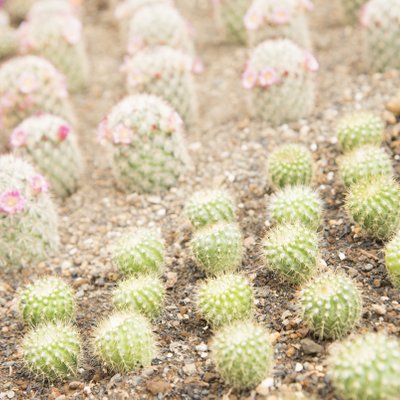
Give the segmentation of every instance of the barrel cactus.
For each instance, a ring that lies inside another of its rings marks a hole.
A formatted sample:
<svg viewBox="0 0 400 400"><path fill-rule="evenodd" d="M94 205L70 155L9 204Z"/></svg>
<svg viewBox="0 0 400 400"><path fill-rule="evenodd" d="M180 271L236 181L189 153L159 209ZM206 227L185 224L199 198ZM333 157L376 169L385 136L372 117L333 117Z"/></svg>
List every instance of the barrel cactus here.
<svg viewBox="0 0 400 400"><path fill-rule="evenodd" d="M9 56L17 52L18 46L18 42L16 33L14 29L10 26L8 14L0 8L0 60Z"/></svg>
<svg viewBox="0 0 400 400"><path fill-rule="evenodd" d="M385 262L387 271L393 286L400 289L400 233L398 232L386 246L385 251Z"/></svg>
<svg viewBox="0 0 400 400"><path fill-rule="evenodd" d="M341 0L342 7L346 22L351 23L353 23L357 21L360 14L362 10L362 6L368 1L366 0Z"/></svg>

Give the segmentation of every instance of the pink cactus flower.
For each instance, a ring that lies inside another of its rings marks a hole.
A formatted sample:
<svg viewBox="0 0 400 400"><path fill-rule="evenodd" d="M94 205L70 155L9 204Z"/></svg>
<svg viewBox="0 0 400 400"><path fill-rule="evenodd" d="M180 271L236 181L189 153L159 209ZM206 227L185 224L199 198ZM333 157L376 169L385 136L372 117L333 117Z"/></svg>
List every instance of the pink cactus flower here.
<svg viewBox="0 0 400 400"><path fill-rule="evenodd" d="M103 119L100 123L98 127L96 136L99 143L104 143L104 142L108 135L107 119Z"/></svg>
<svg viewBox="0 0 400 400"><path fill-rule="evenodd" d="M75 45L79 43L81 39L82 29L82 25L80 21L75 18L71 17L73 18L65 18L67 22L64 27L62 34L65 40L71 45Z"/></svg>
<svg viewBox="0 0 400 400"><path fill-rule="evenodd" d="M306 69L312 72L315 72L319 70L319 64L315 57L311 54L311 53L307 52L305 54L304 64Z"/></svg>
<svg viewBox="0 0 400 400"><path fill-rule="evenodd" d="M142 49L143 49L144 45L143 39L139 37L135 36L133 37L131 37L128 44L128 52L130 55L134 55L135 54Z"/></svg>
<svg viewBox="0 0 400 400"><path fill-rule="evenodd" d="M270 19L271 23L275 25L284 25L288 23L290 19L290 14L288 10L286 9L287 8L276 6L272 12Z"/></svg>
<svg viewBox="0 0 400 400"><path fill-rule="evenodd" d="M31 176L28 180L30 187L34 195L37 195L41 193L45 193L48 192L49 186L47 181L43 176L39 174L34 174L36 175Z"/></svg>
<svg viewBox="0 0 400 400"><path fill-rule="evenodd" d="M132 130L124 125L125 124L121 123L115 127L112 133L112 137L114 145L115 144L125 144L127 145L131 143L133 139L134 134Z"/></svg>
<svg viewBox="0 0 400 400"><path fill-rule="evenodd" d="M19 77L17 79L17 86L20 92L24 94L28 94L32 93L37 90L40 86L36 76L33 74L29 72L26 71L21 73Z"/></svg>
<svg viewBox="0 0 400 400"><path fill-rule="evenodd" d="M263 24L263 20L264 20L263 16L258 10L254 8L250 8L246 14L245 15L244 20L244 24L247 30L256 30Z"/></svg>
<svg viewBox="0 0 400 400"><path fill-rule="evenodd" d="M14 215L24 210L25 203L25 199L18 190L11 190L11 191L0 193L0 211L7 214Z"/></svg>
<svg viewBox="0 0 400 400"><path fill-rule="evenodd" d="M273 85L278 82L280 80L278 72L274 68L270 67L267 67L260 72L258 79L259 85L262 87L269 87Z"/></svg>
<svg viewBox="0 0 400 400"><path fill-rule="evenodd" d="M64 124L59 127L57 134L57 136L60 141L64 141L68 136L70 134L71 128L67 125Z"/></svg>
<svg viewBox="0 0 400 400"><path fill-rule="evenodd" d="M246 89L250 89L256 86L257 80L258 78L257 73L248 68L247 67L242 76L242 86Z"/></svg>
<svg viewBox="0 0 400 400"><path fill-rule="evenodd" d="M183 121L179 114L176 112L174 111L169 115L168 120L168 130L172 132L175 132L181 129L183 125Z"/></svg>
<svg viewBox="0 0 400 400"><path fill-rule="evenodd" d="M24 131L18 128L17 128L13 130L13 131L10 138L10 143L11 147L16 148L24 146L27 144L27 133Z"/></svg>

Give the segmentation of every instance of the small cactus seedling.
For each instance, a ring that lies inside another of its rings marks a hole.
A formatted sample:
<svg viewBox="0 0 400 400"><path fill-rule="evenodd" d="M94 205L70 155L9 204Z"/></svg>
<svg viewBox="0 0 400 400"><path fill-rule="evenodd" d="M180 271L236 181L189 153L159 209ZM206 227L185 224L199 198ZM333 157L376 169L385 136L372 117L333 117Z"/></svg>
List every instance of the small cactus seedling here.
<svg viewBox="0 0 400 400"><path fill-rule="evenodd" d="M240 389L250 388L255 386L265 379L271 373L273 362L273 347L268 332L261 326L249 321L239 321L221 328L215 335L211 348L211 356L216 366L216 370L227 384Z"/></svg>
<svg viewBox="0 0 400 400"><path fill-rule="evenodd" d="M195 193L190 197L185 206L185 212L193 227L197 229L220 222L234 222L236 219L235 211L236 207L234 201L226 191L220 190L207 190L201 191Z"/></svg>
<svg viewBox="0 0 400 400"><path fill-rule="evenodd" d="M342 182L346 187L350 187L353 184L358 182L363 179L367 179L372 177L381 176L391 177L393 174L393 169L391 160L388 154L381 148L374 146L366 145L344 155L339 162L339 171Z"/></svg>
<svg viewBox="0 0 400 400"><path fill-rule="evenodd" d="M15 30L10 26L9 22L9 18L6 12L0 8L0 38L1 36L0 45L0 60L9 56L17 52L18 46L17 36Z"/></svg>
<svg viewBox="0 0 400 400"><path fill-rule="evenodd" d="M385 258L386 268L389 276L392 283L395 287L400 289L400 233L397 233L391 241L387 245L385 251Z"/></svg>
<svg viewBox="0 0 400 400"><path fill-rule="evenodd" d="M346 199L346 208L349 215L353 221L361 226L362 231L373 238L380 239L387 239L396 232L399 226L400 218L400 186L391 178L381 176L360 181L359 183L352 185Z"/></svg>
<svg viewBox="0 0 400 400"><path fill-rule="evenodd" d="M313 178L314 169L314 165L311 153L306 147L296 144L287 144L277 147L269 156L267 163L267 172L270 183L275 189L287 186L302 185L310 185Z"/></svg>
<svg viewBox="0 0 400 400"><path fill-rule="evenodd" d="M249 94L249 106L253 115L274 125L278 125L308 116L314 108L315 96L315 89L314 74L319 68L319 64L311 53L305 51L289 40L285 39L268 40L258 45L252 52L242 77L242 84Z"/></svg>
<svg viewBox="0 0 400 400"><path fill-rule="evenodd" d="M358 113L350 114L343 117L339 122L336 129L339 146L342 151L348 152L365 145L373 145L380 146L383 140L384 125L381 119L371 113L365 112L360 112Z"/></svg>
<svg viewBox="0 0 400 400"><path fill-rule="evenodd" d="M24 362L28 370L33 374L43 379L52 381L75 377L77 373L81 357L81 341L78 331L73 327L62 322L58 321L41 324L39 327L30 331L24 338L22 348Z"/></svg>
<svg viewBox="0 0 400 400"><path fill-rule="evenodd" d="M343 12L346 20L349 23L354 23L357 21L361 11L362 11L362 6L368 1L366 0L341 0Z"/></svg>
<svg viewBox="0 0 400 400"><path fill-rule="evenodd" d="M304 321L318 338L331 338L336 339L342 337L352 331L361 318L362 304L362 297L360 291L352 280L344 275L328 273L316 278L305 286L300 293L300 302Z"/></svg>
<svg viewBox="0 0 400 400"><path fill-rule="evenodd" d="M269 213L273 223L279 223L277 224L287 223L300 224L310 228L310 229L317 230L321 223L322 207L322 201L317 193L309 187L305 186L297 186L291 187L289 186L271 196L270 203L268 207Z"/></svg>
<svg viewBox="0 0 400 400"><path fill-rule="evenodd" d="M161 275L164 265L164 254L165 250L163 240L161 236L157 231L148 229L141 229L133 233L125 235L117 244L112 256L115 263L124 275L132 275L136 276L143 275Z"/></svg>
<svg viewBox="0 0 400 400"><path fill-rule="evenodd" d="M283 224L277 226L270 231L263 240L262 245L263 255L267 263L269 269L277 273L292 284L300 284L311 278L316 272L319 259L318 236L314 231L300 225Z"/></svg>
<svg viewBox="0 0 400 400"><path fill-rule="evenodd" d="M21 266L44 259L58 248L59 239L58 232L58 219L55 207L48 194L48 186L46 180L34 170L32 166L26 162L10 155L2 155L0 159L0 266Z"/></svg>
<svg viewBox="0 0 400 400"><path fill-rule="evenodd" d="M28 285L26 289L21 293L19 304L19 310L25 322L31 325L38 325L39 323L55 321L59 320L68 322L74 319L75 313L75 303L73 291L69 285L61 279L54 277L47 277L38 280L32 284Z"/></svg>
<svg viewBox="0 0 400 400"><path fill-rule="evenodd" d="M192 164L185 145L183 125L181 118L171 107L158 97L149 95L128 96L117 104L99 126L99 139L107 145L117 185L127 192L157 192L166 190L175 184L178 179Z"/></svg>
<svg viewBox="0 0 400 400"><path fill-rule="evenodd" d="M222 222L214 225L208 226L195 232L191 242L191 246L192 252L197 262L207 274L216 275L236 271L242 259L243 251L243 241L241 232L238 226L234 223L226 223Z"/></svg>
<svg viewBox="0 0 400 400"><path fill-rule="evenodd" d="M328 362L328 375L332 383L338 394L345 400L381 400L398 399L400 394L400 382L399 378L400 370L400 342L396 337L390 336L383 333L368 333L349 338L335 345L331 348L330 355Z"/></svg>
<svg viewBox="0 0 400 400"><path fill-rule="evenodd" d="M49 181L52 191L56 194L62 197L66 197L75 192L78 187L83 171L83 161L78 144L76 135L73 128L68 122L61 118L50 114L38 114L30 117L25 120L14 129L11 135L10 142L10 146L16 155L24 158L38 167L41 173L43 173Z"/></svg>
<svg viewBox="0 0 400 400"><path fill-rule="evenodd" d="M160 315L165 295L165 290L161 281L156 277L145 276L141 277L133 277L119 283L118 287L113 291L113 305L119 310L133 310L138 312L151 319L158 317Z"/></svg>
<svg viewBox="0 0 400 400"><path fill-rule="evenodd" d="M240 275L232 274L228 274L210 280L200 287L198 295L198 307L201 313L204 317L213 327L217 327L223 325L239 320L246 320L251 318L253 302L253 290L248 280Z"/></svg>
<svg viewBox="0 0 400 400"><path fill-rule="evenodd" d="M118 312L101 322L94 332L94 337L93 346L95 355L109 368L114 371L127 372L133 371L142 366L149 366L155 355L156 348L155 339L150 322L143 316L132 311Z"/></svg>

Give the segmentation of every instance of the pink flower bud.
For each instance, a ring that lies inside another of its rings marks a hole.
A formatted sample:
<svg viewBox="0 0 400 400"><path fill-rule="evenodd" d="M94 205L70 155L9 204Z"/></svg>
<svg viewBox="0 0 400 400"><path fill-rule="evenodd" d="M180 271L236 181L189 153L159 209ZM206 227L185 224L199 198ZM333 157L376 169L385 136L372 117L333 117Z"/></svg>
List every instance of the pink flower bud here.
<svg viewBox="0 0 400 400"><path fill-rule="evenodd" d="M42 175L38 174L31 176L28 181L30 185L31 189L35 196L36 195L48 192L49 186L47 181Z"/></svg>
<svg viewBox="0 0 400 400"><path fill-rule="evenodd" d="M260 72L258 79L258 81L261 87L267 87L271 86L276 83L280 80L279 76L277 72L274 68L268 67L266 68Z"/></svg>
<svg viewBox="0 0 400 400"><path fill-rule="evenodd" d="M71 130L71 128L67 125L61 125L58 130L57 135L57 136L60 141L64 141L68 136Z"/></svg>
<svg viewBox="0 0 400 400"><path fill-rule="evenodd" d="M20 212L24 209L25 204L25 200L19 191L15 190L6 192L0 193L0 211L9 214L14 215Z"/></svg>
<svg viewBox="0 0 400 400"><path fill-rule="evenodd" d="M27 144L27 136L26 132L18 128L17 128L13 130L13 131L10 138L10 143L11 147L16 148L21 147Z"/></svg>
<svg viewBox="0 0 400 400"><path fill-rule="evenodd" d="M247 67L242 76L242 85L245 89L249 89L253 88L256 84L257 80L258 77L256 72L253 71L248 68Z"/></svg>

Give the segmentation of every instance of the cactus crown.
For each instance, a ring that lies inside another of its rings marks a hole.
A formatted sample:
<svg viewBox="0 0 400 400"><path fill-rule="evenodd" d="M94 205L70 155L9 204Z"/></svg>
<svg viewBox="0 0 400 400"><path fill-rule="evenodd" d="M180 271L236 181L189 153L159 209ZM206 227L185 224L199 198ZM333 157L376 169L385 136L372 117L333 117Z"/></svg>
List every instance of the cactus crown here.
<svg viewBox="0 0 400 400"><path fill-rule="evenodd" d="M394 237L387 245L385 251L385 258L386 268L392 283L396 288L400 288L400 231Z"/></svg>

